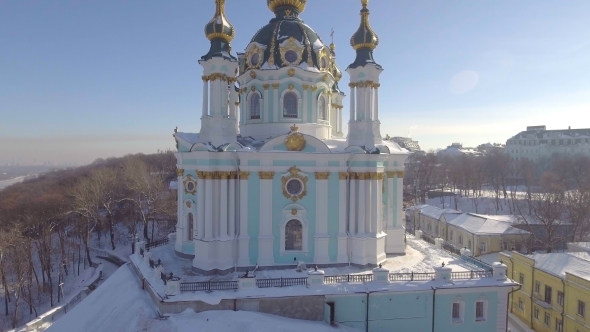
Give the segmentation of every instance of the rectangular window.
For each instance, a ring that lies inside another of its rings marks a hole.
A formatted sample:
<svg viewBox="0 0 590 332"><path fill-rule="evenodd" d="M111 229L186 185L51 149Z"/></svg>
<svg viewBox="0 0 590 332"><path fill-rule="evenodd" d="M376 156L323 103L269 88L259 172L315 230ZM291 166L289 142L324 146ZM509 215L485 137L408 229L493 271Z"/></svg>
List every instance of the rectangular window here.
<svg viewBox="0 0 590 332"><path fill-rule="evenodd" d="M519 278L519 282L521 285L525 285L524 284L525 277L523 273L520 273Z"/></svg>
<svg viewBox="0 0 590 332"><path fill-rule="evenodd" d="M453 231L451 231L450 234L450 241L453 241Z"/></svg>
<svg viewBox="0 0 590 332"><path fill-rule="evenodd" d="M457 323L462 322L461 313L461 303L457 302L456 302L452 304L452 318L453 322Z"/></svg>
<svg viewBox="0 0 590 332"><path fill-rule="evenodd" d="M481 245L481 253L485 253L487 250L487 246L486 242L483 242L479 245Z"/></svg>
<svg viewBox="0 0 590 332"><path fill-rule="evenodd" d="M476 302L476 321L485 321L484 303L483 301L480 301Z"/></svg>
<svg viewBox="0 0 590 332"><path fill-rule="evenodd" d="M555 327L556 332L563 332L563 324L561 320L557 319L556 318Z"/></svg>
<svg viewBox="0 0 590 332"><path fill-rule="evenodd" d="M578 315L582 317L585 317L585 302L580 300L578 300Z"/></svg>
<svg viewBox="0 0 590 332"><path fill-rule="evenodd" d="M552 300L552 289L551 287L546 285L545 288L545 302L549 304L551 304Z"/></svg>
<svg viewBox="0 0 590 332"><path fill-rule="evenodd" d="M537 321L539 318L539 311L538 307L535 307L534 310L534 317Z"/></svg>
<svg viewBox="0 0 590 332"><path fill-rule="evenodd" d="M536 293L540 293L540 283L539 281L535 281L535 285L534 292Z"/></svg>
<svg viewBox="0 0 590 332"><path fill-rule="evenodd" d="M564 306L564 293L560 291L558 291L557 294L557 300L558 304L562 307Z"/></svg>
<svg viewBox="0 0 590 332"><path fill-rule="evenodd" d="M523 299L519 297L518 307L520 310L524 310L524 303Z"/></svg>
<svg viewBox="0 0 590 332"><path fill-rule="evenodd" d="M551 318L549 313L545 313L544 317L544 321L545 325L550 326L550 324Z"/></svg>

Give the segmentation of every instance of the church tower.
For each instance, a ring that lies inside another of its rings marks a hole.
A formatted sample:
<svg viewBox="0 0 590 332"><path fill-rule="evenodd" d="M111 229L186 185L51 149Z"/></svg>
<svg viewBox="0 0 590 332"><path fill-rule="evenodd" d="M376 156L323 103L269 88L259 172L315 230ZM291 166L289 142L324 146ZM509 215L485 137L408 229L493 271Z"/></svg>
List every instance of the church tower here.
<svg viewBox="0 0 590 332"><path fill-rule="evenodd" d="M380 131L380 123L378 115L378 99L379 77L383 69L373 58L373 51L379 43L379 38L370 26L369 19L368 0L362 0L361 21L359 28L351 38L351 45L356 52L356 60L346 69L350 76L350 85L351 90L350 103L350 117L347 141L349 146L357 146L364 147L366 151L371 153L375 151L375 146L383 143Z"/></svg>
<svg viewBox="0 0 590 332"><path fill-rule="evenodd" d="M205 34L211 45L208 53L202 57L199 63L203 68L203 100L200 137L203 142L207 142L217 148L228 143L235 142L237 134L237 115L238 95L234 86L238 68L238 61L231 53L230 43L235 35L235 30L225 15L225 0L215 0L216 8L215 15L205 26Z"/></svg>

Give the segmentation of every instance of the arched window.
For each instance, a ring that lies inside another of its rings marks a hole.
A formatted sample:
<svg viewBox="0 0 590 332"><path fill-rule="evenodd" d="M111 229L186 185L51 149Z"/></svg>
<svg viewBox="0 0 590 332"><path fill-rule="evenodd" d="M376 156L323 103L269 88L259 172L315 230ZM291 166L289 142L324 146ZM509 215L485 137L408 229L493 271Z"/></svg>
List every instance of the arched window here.
<svg viewBox="0 0 590 332"><path fill-rule="evenodd" d="M187 217L187 240L190 241L193 239L193 214L191 213L189 213Z"/></svg>
<svg viewBox="0 0 590 332"><path fill-rule="evenodd" d="M288 221L285 228L285 251L301 251L303 246L302 235L302 225L300 221L295 219L291 219L293 220Z"/></svg>
<svg viewBox="0 0 590 332"><path fill-rule="evenodd" d="M326 103L325 98L321 97L320 98L318 106L318 118L321 120L327 120L326 113Z"/></svg>
<svg viewBox="0 0 590 332"><path fill-rule="evenodd" d="M292 92L288 92L284 95L283 100L283 117L286 118L297 118L298 116L298 98L296 94Z"/></svg>
<svg viewBox="0 0 590 332"><path fill-rule="evenodd" d="M260 119L260 95L257 93L252 94L252 95L250 99L250 119Z"/></svg>

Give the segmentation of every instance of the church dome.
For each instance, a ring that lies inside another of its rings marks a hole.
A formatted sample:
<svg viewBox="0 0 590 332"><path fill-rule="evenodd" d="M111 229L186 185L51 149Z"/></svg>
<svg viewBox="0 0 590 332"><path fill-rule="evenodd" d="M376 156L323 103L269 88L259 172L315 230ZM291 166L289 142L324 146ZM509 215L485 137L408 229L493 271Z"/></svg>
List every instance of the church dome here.
<svg viewBox="0 0 590 332"><path fill-rule="evenodd" d="M362 5L363 7L360 13L361 17L361 21L360 25L358 29L351 38L350 42L352 47L356 50L363 49L367 49L374 50L379 43L379 39L377 35L371 28L369 23L369 19L368 0L362 0Z"/></svg>
<svg viewBox="0 0 590 332"><path fill-rule="evenodd" d="M257 31L246 50L246 69L274 69L289 66L314 67L322 71L329 71L331 65L330 50L325 46L316 32L299 18L299 14L305 7L307 0L267 0L268 6L275 14L275 18L271 19L269 23Z"/></svg>
<svg viewBox="0 0 590 332"><path fill-rule="evenodd" d="M216 11L214 17L206 24L205 29L205 35L209 40L220 39L224 40L229 43L233 40L235 36L235 32L234 28L231 24L227 19L225 15L225 0L215 0L216 6Z"/></svg>

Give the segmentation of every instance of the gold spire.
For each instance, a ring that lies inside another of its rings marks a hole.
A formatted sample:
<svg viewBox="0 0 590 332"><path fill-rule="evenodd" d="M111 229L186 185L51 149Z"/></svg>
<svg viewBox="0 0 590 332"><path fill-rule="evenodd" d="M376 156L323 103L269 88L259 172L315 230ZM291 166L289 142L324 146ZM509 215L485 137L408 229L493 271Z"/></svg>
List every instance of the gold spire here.
<svg viewBox="0 0 590 332"><path fill-rule="evenodd" d="M291 6L296 8L299 13L303 12L305 8L307 1L308 0L267 0L267 4L269 9L274 12L280 7L285 6Z"/></svg>
<svg viewBox="0 0 590 332"><path fill-rule="evenodd" d="M223 39L229 43L234 39L235 35L235 31L232 25L227 19L225 15L225 0L215 0L216 8L215 15L208 23L205 27L205 32L206 36L209 40L218 39L216 38Z"/></svg>
<svg viewBox="0 0 590 332"><path fill-rule="evenodd" d="M358 29L352 37L350 42L352 47L356 50L367 48L373 50L376 48L379 43L379 39L376 33L372 29L370 25L369 20L368 0L361 0L362 5L363 7L360 12L361 17L361 21L360 25Z"/></svg>

